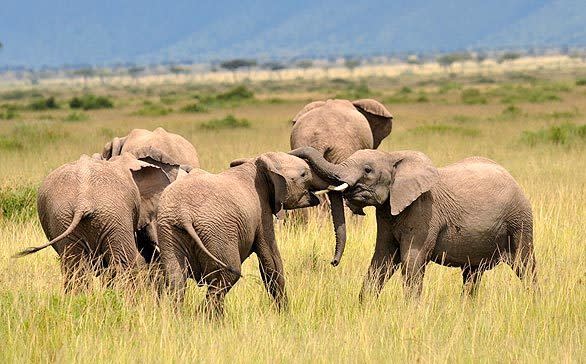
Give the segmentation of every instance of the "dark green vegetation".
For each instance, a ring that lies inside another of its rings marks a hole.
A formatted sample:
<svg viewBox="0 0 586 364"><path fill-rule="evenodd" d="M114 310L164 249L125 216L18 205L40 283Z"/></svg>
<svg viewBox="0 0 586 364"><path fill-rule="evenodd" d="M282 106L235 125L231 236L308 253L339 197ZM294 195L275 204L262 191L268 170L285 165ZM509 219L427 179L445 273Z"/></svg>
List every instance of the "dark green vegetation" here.
<svg viewBox="0 0 586 364"><path fill-rule="evenodd" d="M210 120L201 124L200 127L207 130L228 129L243 128L249 128L251 124L249 120L245 119L240 119L231 114L230 114L222 118Z"/></svg>
<svg viewBox="0 0 586 364"><path fill-rule="evenodd" d="M22 185L20 186L0 186L0 220L23 220L32 218L36 216L36 200L37 186L31 185Z"/></svg>
<svg viewBox="0 0 586 364"><path fill-rule="evenodd" d="M535 131L524 131L521 136L522 141L534 147L543 144L571 145L578 144L583 148L586 143L586 124L578 125L571 123L563 123L565 124L555 125Z"/></svg>
<svg viewBox="0 0 586 364"><path fill-rule="evenodd" d="M80 97L74 97L69 101L69 105L71 109L80 109L89 110L109 108L113 108L114 106L113 101L109 98L105 96L98 96L91 94L86 94Z"/></svg>

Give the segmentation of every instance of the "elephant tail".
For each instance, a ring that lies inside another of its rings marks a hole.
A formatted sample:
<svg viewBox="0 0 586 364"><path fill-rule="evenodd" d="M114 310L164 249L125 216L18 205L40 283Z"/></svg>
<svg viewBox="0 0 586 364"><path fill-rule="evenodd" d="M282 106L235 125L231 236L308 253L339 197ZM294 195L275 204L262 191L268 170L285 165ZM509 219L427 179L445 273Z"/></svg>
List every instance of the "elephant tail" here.
<svg viewBox="0 0 586 364"><path fill-rule="evenodd" d="M14 255L13 254L13 258L18 258L26 256L35 253L48 247L68 236L77 226L83 218L85 214L85 212L81 210L75 210L73 218L71 223L69 226L63 233L47 243L43 245L35 247L30 247Z"/></svg>
<svg viewBox="0 0 586 364"><path fill-rule="evenodd" d="M193 227L191 223L184 223L183 227L195 242L198 248L219 265L223 268L236 275L242 277L241 273L234 269L230 267L226 264L214 256L205 246L201 240Z"/></svg>

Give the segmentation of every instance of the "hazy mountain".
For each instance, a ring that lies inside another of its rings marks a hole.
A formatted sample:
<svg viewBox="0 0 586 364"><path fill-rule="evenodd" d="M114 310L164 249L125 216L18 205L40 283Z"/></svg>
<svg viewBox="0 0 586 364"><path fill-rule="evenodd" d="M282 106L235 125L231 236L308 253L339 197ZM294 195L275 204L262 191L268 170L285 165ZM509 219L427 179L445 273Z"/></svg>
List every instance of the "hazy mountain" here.
<svg viewBox="0 0 586 364"><path fill-rule="evenodd" d="M202 61L235 57L277 57L387 54L408 51L446 51L469 48L482 48L538 46L586 45L586 0L454 0L450 1L406 0L389 1L355 0L351 2L302 0L296 1L214 1L104 0L100 1L78 0L29 0L11 1L5 0L0 8L0 40L5 46L0 52L0 65L25 65L100 64L131 61L146 62L175 61L189 59Z"/></svg>

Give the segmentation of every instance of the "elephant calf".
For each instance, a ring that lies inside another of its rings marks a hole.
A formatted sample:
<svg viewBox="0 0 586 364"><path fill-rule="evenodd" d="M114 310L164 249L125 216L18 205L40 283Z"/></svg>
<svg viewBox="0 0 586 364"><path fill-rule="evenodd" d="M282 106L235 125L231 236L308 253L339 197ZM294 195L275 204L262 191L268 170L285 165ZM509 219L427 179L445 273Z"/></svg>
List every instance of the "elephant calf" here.
<svg viewBox="0 0 586 364"><path fill-rule="evenodd" d="M503 167L488 159L479 157L468 158L443 168L435 168L427 156L420 152L402 151L388 153L372 150L357 151L345 161L338 165L327 162L318 151L312 148L300 148L289 153L307 159L313 171L330 183L347 183L349 187L343 192L348 205L355 213L363 214L362 207L376 206L377 230L376 247L361 294L361 299L368 292L378 294L389 277L401 265L408 293L415 296L420 295L426 263L432 261L443 265L461 267L466 291L473 293L484 271L491 268L503 260L512 266L519 277L529 276L530 280L535 281L535 261L532 242L533 222L530 204L519 185Z"/></svg>
<svg viewBox="0 0 586 364"><path fill-rule="evenodd" d="M16 256L25 256L52 245L60 257L66 292L78 287L85 287L88 269L98 274L110 267L115 271L140 266L145 262L138 249L135 239L135 231L147 225L155 214L156 202L162 191L170 182L168 176L161 168L136 159L133 155L126 153L109 161L102 160L99 156L94 158L84 155L77 161L63 165L52 172L45 178L39 190L37 203L39 216L43 229L50 242L44 245L27 249Z"/></svg>
<svg viewBox="0 0 586 364"><path fill-rule="evenodd" d="M199 284L208 286L206 298L207 308L218 314L223 314L223 298L240 277L240 265L253 251L258 256L260 273L266 287L280 309L287 304L283 266L275 238L272 214L280 214L281 210L315 206L320 202L312 191L325 187L324 182L312 174L310 168L303 160L285 153L266 153L252 159L231 162L231 168L219 174L211 174L198 170L192 170L189 175L173 183L162 193L157 216L157 230L161 252L161 259L169 288L181 301L188 277L196 280Z"/></svg>

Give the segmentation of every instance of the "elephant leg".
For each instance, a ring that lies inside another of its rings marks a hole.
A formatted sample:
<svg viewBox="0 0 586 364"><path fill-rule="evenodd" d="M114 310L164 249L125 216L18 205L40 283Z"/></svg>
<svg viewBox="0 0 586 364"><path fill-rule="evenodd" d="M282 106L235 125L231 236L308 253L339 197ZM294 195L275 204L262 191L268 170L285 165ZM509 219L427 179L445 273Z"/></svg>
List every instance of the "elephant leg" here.
<svg viewBox="0 0 586 364"><path fill-rule="evenodd" d="M161 251L161 259L165 284L170 294L177 303L182 303L183 301L187 282L189 263L187 256L182 252L170 245L165 245Z"/></svg>
<svg viewBox="0 0 586 364"><path fill-rule="evenodd" d="M402 272L404 280L404 289L406 297L415 299L420 297L422 290L423 282L427 260L426 254L419 249L413 248L404 250L401 246L401 254Z"/></svg>
<svg viewBox="0 0 586 364"><path fill-rule="evenodd" d="M400 250L398 245L394 240L391 233L390 220L381 216L377 212L377 234L375 250L359 296L359 301L362 303L369 296L373 296L377 297L387 281L397 269L400 263Z"/></svg>
<svg viewBox="0 0 586 364"><path fill-rule="evenodd" d="M213 278L208 285L204 307L204 311L209 318L222 318L224 315L224 303L226 295L237 281L238 281L239 277L232 274L213 273L219 277L217 278Z"/></svg>
<svg viewBox="0 0 586 364"><path fill-rule="evenodd" d="M462 268L463 284L463 295L472 297L476 295L478 287L480 283L484 271L481 267L477 266L466 266Z"/></svg>
<svg viewBox="0 0 586 364"><path fill-rule="evenodd" d="M89 289L89 282L91 270L91 265L86 252L82 244L81 240L73 239L68 239L63 241L64 249L60 257L61 263L61 268L64 280L64 291L67 293L74 293L86 291Z"/></svg>
<svg viewBox="0 0 586 364"><path fill-rule="evenodd" d="M522 228L514 231L510 237L513 250L511 253L510 261L509 263L517 275L521 280L534 286L537 284L536 269L536 264L532 241L532 226L529 224L528 228Z"/></svg>
<svg viewBox="0 0 586 364"><path fill-rule="evenodd" d="M280 253L274 241L274 235L271 234L272 238L270 242L266 241L266 239L258 239L258 241L255 245L255 251L258 257L260 274L267 290L273 299L279 311L286 309L288 306L288 300L285 287L285 283L284 270Z"/></svg>

